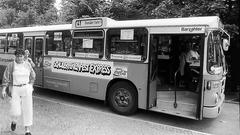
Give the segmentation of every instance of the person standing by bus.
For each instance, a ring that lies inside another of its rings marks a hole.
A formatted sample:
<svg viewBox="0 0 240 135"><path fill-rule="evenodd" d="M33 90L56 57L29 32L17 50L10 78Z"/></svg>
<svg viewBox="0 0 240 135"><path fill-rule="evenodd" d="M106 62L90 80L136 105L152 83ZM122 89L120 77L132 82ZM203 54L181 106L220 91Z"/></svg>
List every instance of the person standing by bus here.
<svg viewBox="0 0 240 135"><path fill-rule="evenodd" d="M29 58L30 54L29 50L25 50L24 60L30 63L33 68L35 67L35 65L31 58L30 57Z"/></svg>
<svg viewBox="0 0 240 135"><path fill-rule="evenodd" d="M13 62L9 63L4 72L2 83L3 86L2 91L2 97L4 98L7 96L6 89L8 86L11 99L10 100L10 112L12 119L11 125L11 129L13 132L16 128L16 123L18 118L22 113L23 119L23 124L25 127L25 135L31 135L30 130L30 126L32 125L33 117L33 102L32 98L33 86L35 79L36 75L32 67L28 62L24 61L24 54L25 54L24 50L20 49L15 51L15 59Z"/></svg>

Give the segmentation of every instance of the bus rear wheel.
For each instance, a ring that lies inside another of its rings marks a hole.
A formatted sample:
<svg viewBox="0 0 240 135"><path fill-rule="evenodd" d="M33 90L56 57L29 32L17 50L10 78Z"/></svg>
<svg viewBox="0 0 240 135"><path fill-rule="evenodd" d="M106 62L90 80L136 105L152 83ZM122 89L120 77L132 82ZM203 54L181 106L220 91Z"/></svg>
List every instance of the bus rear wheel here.
<svg viewBox="0 0 240 135"><path fill-rule="evenodd" d="M135 88L131 84L124 82L120 82L113 84L110 88L110 89L108 97L108 102L110 106L111 109L115 112L122 115L130 115L136 112L137 108L137 92Z"/></svg>

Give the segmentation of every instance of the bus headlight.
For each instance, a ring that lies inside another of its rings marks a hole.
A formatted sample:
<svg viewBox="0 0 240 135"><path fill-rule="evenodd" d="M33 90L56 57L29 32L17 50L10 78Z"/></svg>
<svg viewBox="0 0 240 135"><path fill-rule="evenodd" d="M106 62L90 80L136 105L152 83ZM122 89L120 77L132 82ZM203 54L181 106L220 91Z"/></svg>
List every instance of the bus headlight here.
<svg viewBox="0 0 240 135"><path fill-rule="evenodd" d="M215 89L220 87L221 85L221 81L207 81L207 87L206 85L207 90Z"/></svg>

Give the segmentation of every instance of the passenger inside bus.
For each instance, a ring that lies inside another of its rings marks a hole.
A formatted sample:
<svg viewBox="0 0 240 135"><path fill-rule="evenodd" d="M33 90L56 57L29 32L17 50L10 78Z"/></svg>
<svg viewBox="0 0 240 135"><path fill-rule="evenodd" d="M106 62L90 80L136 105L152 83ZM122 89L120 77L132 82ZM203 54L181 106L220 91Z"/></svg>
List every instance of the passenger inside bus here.
<svg viewBox="0 0 240 135"><path fill-rule="evenodd" d="M158 69L157 78L158 86L159 90L169 90L173 89L184 90L188 90L194 92L195 92L197 87L200 69L200 57L199 53L200 41L201 40L200 36L176 35L166 35L162 36L158 35L154 35L154 38L152 40L152 44L157 43L158 57L157 67Z"/></svg>
<svg viewBox="0 0 240 135"><path fill-rule="evenodd" d="M191 42L189 45L190 50L188 52L186 56L186 61L191 64L193 64L199 62L199 58L200 58L198 51L198 45L191 45Z"/></svg>
<svg viewBox="0 0 240 135"><path fill-rule="evenodd" d="M176 72L176 78L178 72L180 73L179 84L177 84L181 87L184 87L190 90L191 88L191 91L194 87L192 86L194 85L193 82L195 82L197 78L198 75L199 77L199 71L198 69L200 65L199 59L200 57L197 51L198 49L199 48L195 45L194 47L190 41L188 41L187 44L182 46L181 49L182 47L181 53L179 57L179 67L177 71Z"/></svg>

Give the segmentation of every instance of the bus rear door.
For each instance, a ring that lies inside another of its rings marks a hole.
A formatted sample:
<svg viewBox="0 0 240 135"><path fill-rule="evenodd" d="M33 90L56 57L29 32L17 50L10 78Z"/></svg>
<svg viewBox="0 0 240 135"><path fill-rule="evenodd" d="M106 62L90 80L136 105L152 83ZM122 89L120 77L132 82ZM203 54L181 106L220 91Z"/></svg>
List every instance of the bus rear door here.
<svg viewBox="0 0 240 135"><path fill-rule="evenodd" d="M26 36L24 38L24 43L25 49L28 49L31 54L31 56L30 56L35 64L35 69L34 67L36 74L36 78L35 85L41 87L43 86L43 63L42 65L43 57L43 53L44 37L42 36L34 36L30 35L32 36ZM26 34L28 35L30 33Z"/></svg>

